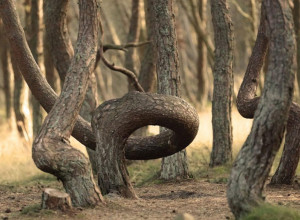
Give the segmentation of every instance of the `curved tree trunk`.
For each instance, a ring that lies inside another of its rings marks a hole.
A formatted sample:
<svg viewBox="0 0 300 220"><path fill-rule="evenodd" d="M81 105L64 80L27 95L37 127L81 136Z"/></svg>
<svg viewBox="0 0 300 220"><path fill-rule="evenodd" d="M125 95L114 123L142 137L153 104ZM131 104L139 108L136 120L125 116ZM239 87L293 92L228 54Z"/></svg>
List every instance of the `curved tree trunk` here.
<svg viewBox="0 0 300 220"><path fill-rule="evenodd" d="M232 71L233 59L233 35L232 31L233 27L231 19L229 15L228 5L226 0L211 0L211 10L215 36L214 34L215 42L215 64L213 72L214 78L214 86L212 108L213 141L213 148L211 153L210 166L212 167L226 164L232 160L232 131L231 112L232 104L233 82L233 75Z"/></svg>
<svg viewBox="0 0 300 220"><path fill-rule="evenodd" d="M291 12L287 2L282 0L264 0L262 6L262 12L265 10L267 14L262 13L262 25L266 22L270 35L270 46L269 67L262 97L255 114L252 129L235 162L231 174L227 194L229 205L236 218L240 218L254 207L261 204L264 200L263 193L264 186L270 171L275 155L279 148L282 140L285 127L292 98L294 76L292 71L292 67L294 51L294 37Z"/></svg>
<svg viewBox="0 0 300 220"><path fill-rule="evenodd" d="M92 126L96 136L97 141L98 173L98 179L99 185L103 194L116 193L129 198L136 198L136 195L129 180L125 162L125 144L129 136L137 129L147 125L160 125L172 130L175 132L168 131L156 136L142 138L136 137L140 145L147 145L149 149L154 153L158 154L163 151L165 155L169 155L183 149L191 143L197 133L199 124L198 117L196 110L183 100L177 97L157 94L133 92L130 92L122 98L108 101L99 106L94 113L92 121ZM145 155L143 151L138 151L146 157L151 155Z"/></svg>
<svg viewBox="0 0 300 220"><path fill-rule="evenodd" d="M50 53L52 54L53 60L56 67L60 76L62 83L64 82L68 70L71 63L71 60L74 56L74 52L68 32L67 25L66 14L67 8L69 4L69 0L64 1L57 0L45 1L44 6L45 16L46 38L47 43L48 41ZM89 81L88 88L84 102L80 111L80 115L89 122L91 121L91 115L97 106L97 88L96 79L94 73L91 73ZM94 171L96 171L96 165L95 152L87 148L87 151Z"/></svg>
<svg viewBox="0 0 300 220"><path fill-rule="evenodd" d="M43 48L43 32L42 34L43 21L42 4L43 4L42 0L31 0L30 24L29 35L28 33L29 38L28 42L34 58L42 71L42 73L44 69ZM33 96L31 96L32 110L32 115L33 135L35 136L38 132L41 127L43 120L43 111L37 99Z"/></svg>
<svg viewBox="0 0 300 220"><path fill-rule="evenodd" d="M237 97L237 107L239 112L243 117L248 118L253 118L259 102L260 98L261 97L257 97L256 92L258 87L260 76L260 72L263 66L264 62L268 49L268 45L269 41L268 36L266 36L266 30L264 22L265 22L264 17L262 17L259 28L256 41L253 50L244 78ZM285 143L281 159L278 167L274 175L271 180L271 184L291 184L293 180L299 160L300 152L300 138L298 134L299 127L298 122L300 119L300 107L296 103L292 103L287 123L287 130L285 139Z"/></svg>
<svg viewBox="0 0 300 220"><path fill-rule="evenodd" d="M57 100L54 107L50 112L45 121L33 145L33 157L36 164L39 168L46 172L51 173L60 179L63 183L66 190L70 195L74 206L87 206L97 204L102 198L100 193L93 181L90 165L88 159L79 151L75 149L68 144L68 140L71 134L82 103L85 95L89 74L93 71L96 56L98 35L98 8L96 0L85 1L79 1L80 11L79 33L77 45L77 54L72 61L66 82L61 95ZM0 13L6 29L13 53L17 61L19 68L39 101L45 93L55 96L53 91L42 76L38 67L26 43L24 33L22 29L16 13L16 8L12 0L0 2ZM35 91L41 85L47 85L40 91Z"/></svg>

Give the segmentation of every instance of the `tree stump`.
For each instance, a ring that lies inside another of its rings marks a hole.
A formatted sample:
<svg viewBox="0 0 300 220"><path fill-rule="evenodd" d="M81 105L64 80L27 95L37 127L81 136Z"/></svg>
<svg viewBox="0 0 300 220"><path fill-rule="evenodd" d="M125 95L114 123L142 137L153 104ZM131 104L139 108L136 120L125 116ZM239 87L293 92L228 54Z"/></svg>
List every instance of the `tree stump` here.
<svg viewBox="0 0 300 220"><path fill-rule="evenodd" d="M72 205L70 195L64 192L59 191L55 189L47 188L43 191L42 198L42 206L41 204L42 209L58 209L64 211L68 209L72 209Z"/></svg>

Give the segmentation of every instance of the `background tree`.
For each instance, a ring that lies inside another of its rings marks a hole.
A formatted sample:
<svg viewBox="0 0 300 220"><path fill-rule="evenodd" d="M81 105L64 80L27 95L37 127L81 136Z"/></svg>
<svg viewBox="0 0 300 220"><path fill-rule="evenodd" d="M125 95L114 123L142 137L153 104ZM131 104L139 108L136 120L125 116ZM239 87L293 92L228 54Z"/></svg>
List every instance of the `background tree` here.
<svg viewBox="0 0 300 220"><path fill-rule="evenodd" d="M233 75L232 71L233 59L233 35L232 31L233 27L229 14L228 7L226 0L211 0L211 10L215 36L215 64L213 72L214 76L214 87L212 107L213 140L213 147L211 155L210 166L213 167L219 165L223 165L232 160L232 130L231 113L232 105L233 83Z"/></svg>

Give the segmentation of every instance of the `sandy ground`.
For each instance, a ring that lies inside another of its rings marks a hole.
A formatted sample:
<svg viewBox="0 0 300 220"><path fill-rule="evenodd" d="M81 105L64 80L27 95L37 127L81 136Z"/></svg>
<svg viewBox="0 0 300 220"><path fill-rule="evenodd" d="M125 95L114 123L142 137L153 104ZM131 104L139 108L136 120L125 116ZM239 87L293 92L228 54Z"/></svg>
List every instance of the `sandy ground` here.
<svg viewBox="0 0 300 220"><path fill-rule="evenodd" d="M222 184L210 183L205 180L188 180L182 182L158 184L144 187L136 188L136 191L140 198L137 200L130 200L112 196L105 196L106 204L102 204L95 208L91 209L79 209L77 208L72 211L64 213L57 211L46 212L42 211L32 212L25 214L21 211L29 207L38 206L41 201L41 195L43 188L58 184L53 182L49 185L37 184L30 186L19 186L15 187L2 185L0 187L0 217L3 219L106 219L112 220L135 219L174 219L179 213L189 213L196 219L211 220L234 219L227 204L226 197L226 184ZM298 186L285 186L278 188L266 188L267 201L279 205L284 205L298 209L300 208L300 192Z"/></svg>

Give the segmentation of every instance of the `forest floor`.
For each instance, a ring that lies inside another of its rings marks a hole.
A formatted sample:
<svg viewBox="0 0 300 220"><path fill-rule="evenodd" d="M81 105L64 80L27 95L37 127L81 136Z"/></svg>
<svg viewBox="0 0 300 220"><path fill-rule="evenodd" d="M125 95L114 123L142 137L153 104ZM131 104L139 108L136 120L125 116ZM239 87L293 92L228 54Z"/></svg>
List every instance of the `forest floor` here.
<svg viewBox="0 0 300 220"><path fill-rule="evenodd" d="M181 213L191 214L195 219L218 220L234 218L229 209L226 198L226 187L231 165L214 168L208 168L211 139L211 121L210 112L200 113L200 124L199 133L196 139L188 148L188 153L191 178L183 181L165 182L159 179L160 160L135 162L128 167L131 179L139 199L134 201L113 196L105 196L106 204L102 204L95 208L85 209L77 208L68 212L40 210L41 196L43 189L48 187L62 189L62 185L53 177L38 170L32 162L30 148L27 143L20 139L15 131L9 133L6 126L0 126L0 136L2 140L0 144L0 219L121 219L173 219ZM300 186L297 180L292 186L283 186L279 188L266 187L266 200L273 204L300 209ZM242 119L235 111L233 115L234 143L234 156L236 155L248 134L251 127L251 120ZM277 155L271 174L275 171L280 155ZM72 140L78 148L83 149L80 145Z"/></svg>

